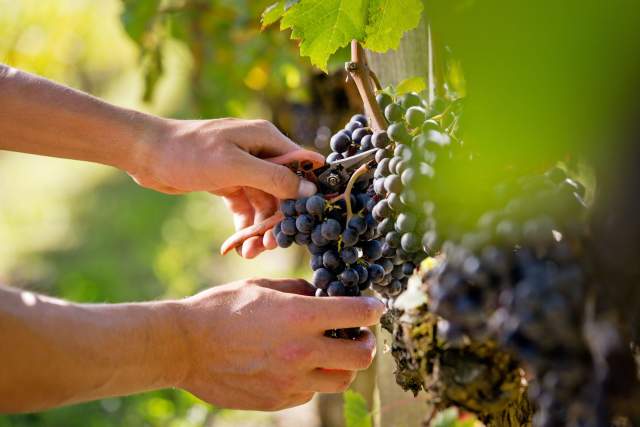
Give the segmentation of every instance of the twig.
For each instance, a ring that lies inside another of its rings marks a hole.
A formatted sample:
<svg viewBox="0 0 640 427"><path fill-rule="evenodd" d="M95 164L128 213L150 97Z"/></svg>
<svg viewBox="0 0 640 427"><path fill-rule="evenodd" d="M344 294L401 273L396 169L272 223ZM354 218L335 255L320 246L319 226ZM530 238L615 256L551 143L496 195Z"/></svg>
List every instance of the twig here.
<svg viewBox="0 0 640 427"><path fill-rule="evenodd" d="M385 130L387 126L384 116L375 99L375 92L372 86L372 76L368 67L364 50L357 40L353 40L351 44L351 61L346 63L346 69L350 77L355 83L364 105L365 112L369 117L371 121L371 127L374 131Z"/></svg>

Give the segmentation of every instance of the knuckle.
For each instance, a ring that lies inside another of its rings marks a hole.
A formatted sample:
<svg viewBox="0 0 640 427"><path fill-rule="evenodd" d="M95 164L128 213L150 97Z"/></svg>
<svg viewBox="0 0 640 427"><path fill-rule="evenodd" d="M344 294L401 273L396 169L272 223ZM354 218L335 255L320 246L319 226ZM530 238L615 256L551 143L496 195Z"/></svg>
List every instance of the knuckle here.
<svg viewBox="0 0 640 427"><path fill-rule="evenodd" d="M314 350L308 347L297 343L282 346L282 347L279 353L279 358L287 365L292 365L297 366L302 365L311 360L313 356Z"/></svg>

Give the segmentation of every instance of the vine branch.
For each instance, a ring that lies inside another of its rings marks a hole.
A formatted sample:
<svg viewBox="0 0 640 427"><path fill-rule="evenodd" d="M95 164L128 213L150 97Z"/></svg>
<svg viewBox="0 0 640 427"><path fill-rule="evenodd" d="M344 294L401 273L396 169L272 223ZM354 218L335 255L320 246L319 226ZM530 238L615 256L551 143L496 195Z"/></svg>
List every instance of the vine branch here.
<svg viewBox="0 0 640 427"><path fill-rule="evenodd" d="M346 63L346 69L356 86L360 96L363 102L366 115L370 118L371 127L374 131L385 130L387 126L387 123L382 112L375 99L375 91L372 85L375 78L370 71L367 62L364 50L357 40L351 41L351 61Z"/></svg>

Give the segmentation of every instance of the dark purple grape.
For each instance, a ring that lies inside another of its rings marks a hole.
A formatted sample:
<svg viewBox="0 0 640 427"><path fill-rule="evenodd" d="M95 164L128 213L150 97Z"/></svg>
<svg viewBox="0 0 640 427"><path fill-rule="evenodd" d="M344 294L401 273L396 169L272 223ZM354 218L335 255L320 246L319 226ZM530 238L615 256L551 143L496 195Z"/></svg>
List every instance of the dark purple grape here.
<svg viewBox="0 0 640 427"><path fill-rule="evenodd" d="M412 275L415 268L415 265L411 262L405 262L402 266L402 271L404 274L404 275L408 276Z"/></svg>
<svg viewBox="0 0 640 427"><path fill-rule="evenodd" d="M301 198L296 200L295 205L296 212L299 214L307 214L306 205L307 198L305 197L306 198Z"/></svg>
<svg viewBox="0 0 640 427"><path fill-rule="evenodd" d="M323 264L322 255L317 255L313 254L311 257L310 262L310 266L313 271L323 267Z"/></svg>
<svg viewBox="0 0 640 427"><path fill-rule="evenodd" d="M335 277L328 269L324 268L319 268L314 271L312 281L313 285L317 288L326 290L328 286L335 278Z"/></svg>
<svg viewBox="0 0 640 427"><path fill-rule="evenodd" d="M326 249L324 246L319 246L314 243L312 238L312 243L308 244L307 248L312 255L318 255L322 256Z"/></svg>
<svg viewBox="0 0 640 427"><path fill-rule="evenodd" d="M374 147L380 149L384 149L388 147L390 143L390 139L385 130L381 130L373 133L372 138L371 136L371 141Z"/></svg>
<svg viewBox="0 0 640 427"><path fill-rule="evenodd" d="M314 227L314 228L311 234L311 241L316 245L321 247L326 245L328 244L328 240L322 235L322 226L323 225L319 224Z"/></svg>
<svg viewBox="0 0 640 427"><path fill-rule="evenodd" d="M280 233L281 233L281 222L279 222L273 227L272 231L274 236Z"/></svg>
<svg viewBox="0 0 640 427"><path fill-rule="evenodd" d="M345 131L341 131L332 136L330 142L330 146L333 151L337 153L341 153L347 151L351 143L351 138Z"/></svg>
<svg viewBox="0 0 640 427"><path fill-rule="evenodd" d="M400 265L395 265L393 269L392 270L391 274L394 279L401 279L405 277L405 275L403 271L403 264L398 264Z"/></svg>
<svg viewBox="0 0 640 427"><path fill-rule="evenodd" d="M361 142L364 137L371 134L371 130L368 128L359 128L353 132L352 140L354 144L360 145Z"/></svg>
<svg viewBox="0 0 640 427"><path fill-rule="evenodd" d="M330 164L332 162L344 159L344 157L341 153L335 152L332 153L328 155L326 159L326 162Z"/></svg>
<svg viewBox="0 0 640 427"><path fill-rule="evenodd" d="M379 264L375 263L370 265L369 266L367 270L369 279L374 283L376 283L380 282L383 278L385 274L385 271L383 267Z"/></svg>
<svg viewBox="0 0 640 427"><path fill-rule="evenodd" d="M368 125L368 121L367 117L363 114L355 114L355 115L351 117L350 122L352 122L356 121L360 123L364 126L366 127Z"/></svg>
<svg viewBox="0 0 640 427"><path fill-rule="evenodd" d="M313 196L309 197L306 203L306 208L308 213L316 217L321 218L323 215L326 202L322 196L318 195Z"/></svg>
<svg viewBox="0 0 640 427"><path fill-rule="evenodd" d="M382 257L382 246L378 240L370 240L372 241L365 242L362 246L363 254L364 258L368 261L375 261Z"/></svg>
<svg viewBox="0 0 640 427"><path fill-rule="evenodd" d="M348 228L343 232L342 237L342 244L346 247L350 247L356 245L359 239L359 237L358 233L354 229Z"/></svg>
<svg viewBox="0 0 640 427"><path fill-rule="evenodd" d="M297 233L296 222L295 218L293 217L285 217L281 222L281 229L282 233L289 236L293 236Z"/></svg>
<svg viewBox="0 0 640 427"><path fill-rule="evenodd" d="M357 121L351 121L345 126L345 130L347 130L351 132L351 137L353 141L355 135L355 131L363 127L363 124Z"/></svg>
<svg viewBox="0 0 640 427"><path fill-rule="evenodd" d="M284 215L288 217L295 216L297 212L296 213L295 206L295 200L291 199L286 199L288 200L282 200L280 204L280 209Z"/></svg>
<svg viewBox="0 0 640 427"><path fill-rule="evenodd" d="M385 258L391 258L396 255L396 251L388 242L384 241L383 243L382 241L382 256Z"/></svg>
<svg viewBox="0 0 640 427"><path fill-rule="evenodd" d="M359 277L357 272L355 269L349 268L343 271L339 276L340 281L347 287L353 286L357 285L359 281Z"/></svg>
<svg viewBox="0 0 640 427"><path fill-rule="evenodd" d="M368 151L374 148L372 141L372 136L367 134L363 137L361 141L361 145L360 149L362 152L367 151Z"/></svg>
<svg viewBox="0 0 640 427"><path fill-rule="evenodd" d="M308 245L311 241L310 234L306 233L297 233L294 238L295 243L302 246Z"/></svg>
<svg viewBox="0 0 640 427"><path fill-rule="evenodd" d="M355 230L358 234L362 234L367 229L367 225L363 217L359 216L353 216L348 222L347 227Z"/></svg>
<svg viewBox="0 0 640 427"><path fill-rule="evenodd" d="M338 239L342 230L340 223L334 219L330 218L322 222L321 228L321 232L323 237L329 241L333 241Z"/></svg>
<svg viewBox="0 0 640 427"><path fill-rule="evenodd" d="M345 286L339 281L334 281L329 284L329 285L327 289L327 293L328 295L333 297L340 296L345 296L346 292Z"/></svg>
<svg viewBox="0 0 640 427"><path fill-rule="evenodd" d="M340 257L335 249L331 249L326 251L323 255L323 261L324 267L330 270L338 270L341 268L342 264Z"/></svg>
<svg viewBox="0 0 640 427"><path fill-rule="evenodd" d="M359 264L356 264L353 268L358 274L359 280L359 284L362 284L368 281L368 272L367 268L363 265Z"/></svg>
<svg viewBox="0 0 640 427"><path fill-rule="evenodd" d="M357 261L358 257L358 252L355 248L351 247L346 247L340 252L340 256L344 263L348 265L353 264Z"/></svg>
<svg viewBox="0 0 640 427"><path fill-rule="evenodd" d="M294 237L292 236L286 235L286 234L282 232L276 235L276 241L279 247L284 248L286 248L292 245L294 241Z"/></svg>
<svg viewBox="0 0 640 427"><path fill-rule="evenodd" d="M394 266L393 262L389 259L387 258L385 258L378 262L383 268L386 276L387 275L390 274Z"/></svg>
<svg viewBox="0 0 640 427"><path fill-rule="evenodd" d="M298 216L296 220L296 226L297 230L301 233L310 234L313 230L315 223L314 218L307 214L303 214Z"/></svg>

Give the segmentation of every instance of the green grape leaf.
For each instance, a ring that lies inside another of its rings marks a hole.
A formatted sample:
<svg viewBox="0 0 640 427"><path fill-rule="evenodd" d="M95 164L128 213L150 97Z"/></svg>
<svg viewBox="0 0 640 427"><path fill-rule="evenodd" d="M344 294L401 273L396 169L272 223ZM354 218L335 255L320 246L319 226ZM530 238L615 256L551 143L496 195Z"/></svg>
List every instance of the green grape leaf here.
<svg viewBox="0 0 640 427"><path fill-rule="evenodd" d="M329 57L341 47L345 46L353 39L364 40L367 17L368 0L303 0L292 6L284 15L281 22L281 29L292 29L291 38L300 40L300 56L309 56L312 63L326 72Z"/></svg>
<svg viewBox="0 0 640 427"><path fill-rule="evenodd" d="M399 83L396 87L396 95L400 95L411 92L420 92L426 89L426 82L424 78L420 77L413 77L405 79Z"/></svg>
<svg viewBox="0 0 640 427"><path fill-rule="evenodd" d="M279 0L266 8L262 14L261 18L262 28L263 29L277 21L284 15L285 11L285 0Z"/></svg>
<svg viewBox="0 0 640 427"><path fill-rule="evenodd" d="M396 49L399 45L402 36L405 32L414 28L419 24L422 15L423 5L421 0L371 0L369 6L368 26L366 26L366 39L364 47L371 50L379 52L385 52L390 49Z"/></svg>
<svg viewBox="0 0 640 427"><path fill-rule="evenodd" d="M127 33L136 43L141 44L143 36L150 28L153 21L156 17L157 11L162 0L148 0L144 1L132 0L126 0L124 3L124 9L121 18L124 28Z"/></svg>
<svg viewBox="0 0 640 427"><path fill-rule="evenodd" d="M343 395L344 399L344 405L343 407L345 423L345 427L372 427L372 417L368 410L366 401L362 395L351 390L347 390Z"/></svg>

